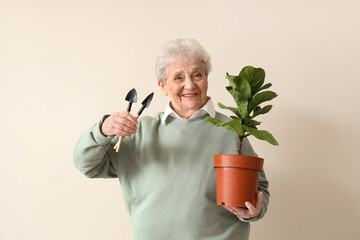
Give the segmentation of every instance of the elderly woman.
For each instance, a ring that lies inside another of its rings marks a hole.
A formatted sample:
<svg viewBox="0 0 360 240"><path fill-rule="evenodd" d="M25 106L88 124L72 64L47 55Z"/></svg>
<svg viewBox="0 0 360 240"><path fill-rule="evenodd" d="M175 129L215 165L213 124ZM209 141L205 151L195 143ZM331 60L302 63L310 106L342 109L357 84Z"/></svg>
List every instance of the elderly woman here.
<svg viewBox="0 0 360 240"><path fill-rule="evenodd" d="M131 220L133 239L151 239L158 240L179 239L184 240L197 239L248 239L250 227L248 223L262 218L266 211L269 197L268 186L264 173L260 174L256 207L247 202L247 208L227 207L216 206L216 179L213 158L213 154L237 154L238 136L223 128L217 128L204 120L206 116L215 117L227 122L229 118L215 111L211 98L207 95L208 83L208 75L211 70L210 55L193 39L178 39L167 43L159 54L156 64L156 74L162 93L171 99L165 110L152 117L141 117L138 122L130 113L124 111L106 115L81 137L75 149L74 158L76 167L89 178L119 178L122 187L124 199ZM246 139L241 150L243 155L257 156ZM125 136L118 154L112 149L117 141L116 135Z"/></svg>

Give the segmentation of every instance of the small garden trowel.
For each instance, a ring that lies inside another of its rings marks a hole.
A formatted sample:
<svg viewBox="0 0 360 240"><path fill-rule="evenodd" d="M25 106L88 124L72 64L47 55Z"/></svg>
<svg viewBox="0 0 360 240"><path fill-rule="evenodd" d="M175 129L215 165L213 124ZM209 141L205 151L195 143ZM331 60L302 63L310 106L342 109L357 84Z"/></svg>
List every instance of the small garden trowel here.
<svg viewBox="0 0 360 240"><path fill-rule="evenodd" d="M147 97L146 97L142 103L142 107L140 109L137 114L136 119L140 116L144 109L148 107L150 104L152 100L154 93L149 94Z"/></svg>
<svg viewBox="0 0 360 240"><path fill-rule="evenodd" d="M129 112L131 111L131 107L133 102L136 103L137 99L137 93L135 88L134 88L130 90L126 96L125 100L129 102L128 107L126 111Z"/></svg>
<svg viewBox="0 0 360 240"><path fill-rule="evenodd" d="M129 112L131 111L132 103L137 101L137 92L135 88L132 88L127 94L125 100L129 102L128 106L126 111ZM119 150L120 145L124 136L120 136L120 137L117 143L114 147L114 150L115 148L117 153Z"/></svg>

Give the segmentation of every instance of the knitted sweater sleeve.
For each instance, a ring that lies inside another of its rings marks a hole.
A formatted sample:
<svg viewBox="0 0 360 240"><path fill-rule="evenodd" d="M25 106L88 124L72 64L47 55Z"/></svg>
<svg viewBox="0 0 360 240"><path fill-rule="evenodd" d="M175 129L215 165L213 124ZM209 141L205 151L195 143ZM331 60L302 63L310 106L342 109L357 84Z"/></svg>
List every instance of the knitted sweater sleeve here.
<svg viewBox="0 0 360 240"><path fill-rule="evenodd" d="M81 136L75 147L74 152L74 163L78 170L88 177L91 178L113 178L117 177L117 171L118 159L116 153L112 148L115 144L118 139L117 137L107 137L102 134L100 128L104 120L108 115L102 118L99 122L95 124L87 131Z"/></svg>
<svg viewBox="0 0 360 240"><path fill-rule="evenodd" d="M258 191L260 191L263 193L261 206L262 204L262 209L259 215L256 217L249 219L244 219L240 217L238 217L241 221L248 222L253 222L259 220L264 217L265 213L266 213L269 202L270 194L268 189L269 185L268 181L266 178L264 170L260 172L258 185ZM253 149L248 139L246 137L243 141L242 154L245 155L258 157L258 156Z"/></svg>

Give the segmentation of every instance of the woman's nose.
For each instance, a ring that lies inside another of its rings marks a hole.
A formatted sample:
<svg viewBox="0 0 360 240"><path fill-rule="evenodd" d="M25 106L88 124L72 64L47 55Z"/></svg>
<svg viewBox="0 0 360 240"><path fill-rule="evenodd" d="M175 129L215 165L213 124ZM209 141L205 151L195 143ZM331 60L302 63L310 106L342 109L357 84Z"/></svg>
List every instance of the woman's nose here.
<svg viewBox="0 0 360 240"><path fill-rule="evenodd" d="M186 77L185 82L185 89L191 90L192 89L196 88L196 86L190 77Z"/></svg>

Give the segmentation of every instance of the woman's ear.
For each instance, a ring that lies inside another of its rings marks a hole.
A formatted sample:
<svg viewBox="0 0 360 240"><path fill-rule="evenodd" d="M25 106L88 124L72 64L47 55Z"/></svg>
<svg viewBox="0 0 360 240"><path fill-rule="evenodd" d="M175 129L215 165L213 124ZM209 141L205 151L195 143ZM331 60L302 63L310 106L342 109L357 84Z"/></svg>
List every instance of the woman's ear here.
<svg viewBox="0 0 360 240"><path fill-rule="evenodd" d="M166 87L162 82L158 81L158 85L161 89L162 92L164 96L168 96L168 93Z"/></svg>

